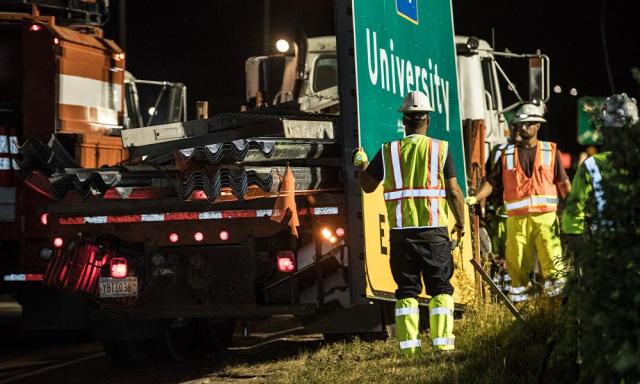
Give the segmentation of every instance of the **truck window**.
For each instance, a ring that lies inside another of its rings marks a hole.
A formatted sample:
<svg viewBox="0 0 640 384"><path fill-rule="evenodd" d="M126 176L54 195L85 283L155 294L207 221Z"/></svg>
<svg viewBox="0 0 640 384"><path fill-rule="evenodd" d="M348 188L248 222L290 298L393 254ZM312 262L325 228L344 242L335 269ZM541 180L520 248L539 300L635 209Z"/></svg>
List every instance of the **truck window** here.
<svg viewBox="0 0 640 384"><path fill-rule="evenodd" d="M313 84L313 89L316 93L338 85L337 70L337 57L320 57L316 62L315 66Z"/></svg>
<svg viewBox="0 0 640 384"><path fill-rule="evenodd" d="M493 67L493 62L491 58L481 58L483 78L484 83L485 91L489 93L491 97L491 104L485 96L485 100L487 109L498 110L497 95L497 91L496 80L493 75L494 74Z"/></svg>

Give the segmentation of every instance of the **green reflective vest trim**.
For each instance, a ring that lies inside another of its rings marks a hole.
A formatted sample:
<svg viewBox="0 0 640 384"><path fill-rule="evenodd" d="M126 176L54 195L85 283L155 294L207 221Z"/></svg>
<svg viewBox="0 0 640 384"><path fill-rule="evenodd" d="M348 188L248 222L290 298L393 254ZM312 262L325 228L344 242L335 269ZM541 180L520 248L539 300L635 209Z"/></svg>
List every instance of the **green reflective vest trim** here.
<svg viewBox="0 0 640 384"><path fill-rule="evenodd" d="M446 199L445 183L443 170L448 150L448 142L421 135L411 135L403 139L383 144L382 150L384 169L384 178L383 185L386 208L391 228L424 228L447 227L448 207Z"/></svg>

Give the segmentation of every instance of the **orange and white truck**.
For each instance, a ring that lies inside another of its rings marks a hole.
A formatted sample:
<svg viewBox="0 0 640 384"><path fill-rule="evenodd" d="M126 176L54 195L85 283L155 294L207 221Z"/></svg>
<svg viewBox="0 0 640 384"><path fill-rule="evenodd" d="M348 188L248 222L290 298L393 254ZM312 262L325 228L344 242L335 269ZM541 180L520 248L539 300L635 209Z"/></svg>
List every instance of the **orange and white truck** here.
<svg viewBox="0 0 640 384"><path fill-rule="evenodd" d="M83 311L77 310L78 301L61 296L41 284L43 273L52 254L46 225L48 219L43 207L51 198L51 193L42 182L43 174L31 171L33 164L21 164L17 148L30 140L49 141L55 134L55 141L72 155L69 161L82 167L97 167L117 164L127 159L127 151L123 149L119 131L125 126L143 126L138 99L138 88L149 84L178 90L186 98L186 90L182 84L138 82L125 71L125 53L115 42L103 36L102 25L109 2L84 0L75 3L50 1L44 2L0 1L0 292L10 292L16 295L23 308L24 325L28 327L73 328L82 324ZM46 163L46 154L42 153L42 161ZM173 116L174 121L185 116Z"/></svg>

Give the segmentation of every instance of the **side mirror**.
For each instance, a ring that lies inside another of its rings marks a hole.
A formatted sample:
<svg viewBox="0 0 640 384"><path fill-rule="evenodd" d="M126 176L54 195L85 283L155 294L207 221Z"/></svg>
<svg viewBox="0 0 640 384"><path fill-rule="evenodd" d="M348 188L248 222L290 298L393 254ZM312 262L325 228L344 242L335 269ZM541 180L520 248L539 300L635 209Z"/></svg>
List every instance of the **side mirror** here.
<svg viewBox="0 0 640 384"><path fill-rule="evenodd" d="M529 100L539 99L538 100L548 101L550 94L549 58L545 55L539 55L529 58Z"/></svg>

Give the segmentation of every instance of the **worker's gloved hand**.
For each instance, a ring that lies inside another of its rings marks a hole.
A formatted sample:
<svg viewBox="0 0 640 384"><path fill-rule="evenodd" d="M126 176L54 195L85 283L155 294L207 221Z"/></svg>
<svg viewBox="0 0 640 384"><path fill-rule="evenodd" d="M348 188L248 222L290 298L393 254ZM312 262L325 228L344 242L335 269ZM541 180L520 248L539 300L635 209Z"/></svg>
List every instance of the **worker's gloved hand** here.
<svg viewBox="0 0 640 384"><path fill-rule="evenodd" d="M464 200L466 204L472 206L472 205L476 205L478 202L477 198L474 196L469 196Z"/></svg>
<svg viewBox="0 0 640 384"><path fill-rule="evenodd" d="M353 152L353 165L360 169L365 169L368 164L368 158L366 153L361 147L356 149Z"/></svg>

